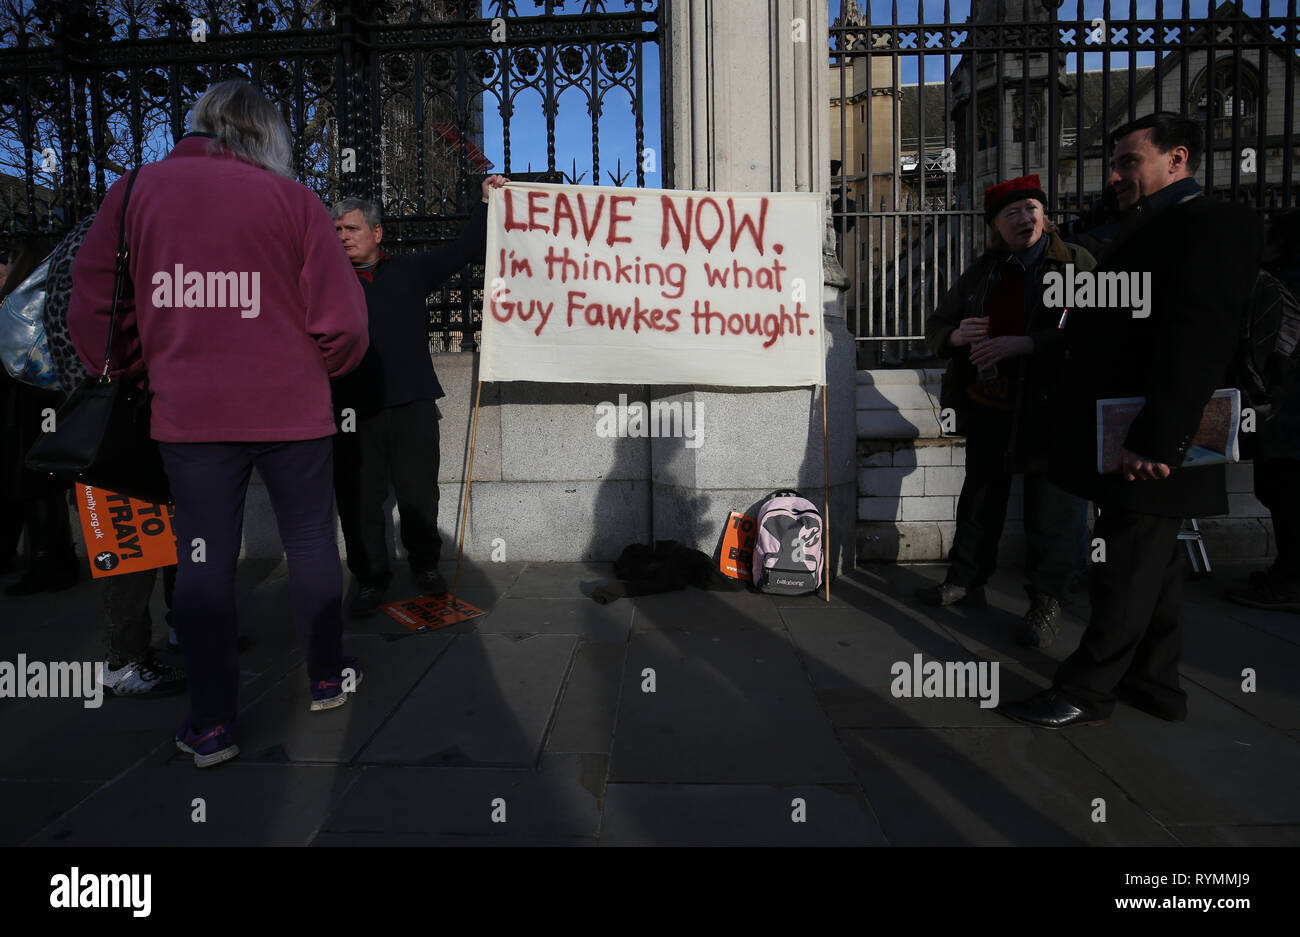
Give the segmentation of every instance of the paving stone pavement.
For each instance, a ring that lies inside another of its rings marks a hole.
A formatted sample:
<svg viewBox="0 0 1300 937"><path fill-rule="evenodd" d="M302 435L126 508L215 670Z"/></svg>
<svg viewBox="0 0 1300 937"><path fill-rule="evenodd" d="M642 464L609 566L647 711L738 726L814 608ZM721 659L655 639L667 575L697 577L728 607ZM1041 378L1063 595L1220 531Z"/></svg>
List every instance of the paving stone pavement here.
<svg viewBox="0 0 1300 937"><path fill-rule="evenodd" d="M1020 649L1010 637L1026 602L1018 576L1004 569L989 587L990 608L919 608L913 589L942 577L943 566L870 565L834 582L832 600L692 590L598 605L587 596L613 575L610 564L490 564L462 569L460 595L489 613L444 629L416 635L385 615L348 623L344 645L364 662L365 682L344 708L313 714L290 613L286 568L275 561L246 561L239 570L239 627L252 643L241 657L240 758L202 771L170 741L187 708L186 696L155 700L107 698L98 709L74 699L0 699L0 843L58 845L180 844L949 845L953 844L1296 845L1300 831L1300 615L1245 609L1222 600L1222 589L1246 570L1222 566L1211 578L1189 581L1182 674L1192 715L1173 725L1120 705L1108 726L1053 733L1013 723L972 698L897 698L891 690L898 662L997 662L997 692L1005 700L1047 685L1055 665L1074 647L1086 621L1086 594L1076 594L1057 644L1044 652ZM87 581L63 593L0 600L0 660L94 661L104 652L100 584ZM165 637L160 588L154 602L155 638Z"/></svg>

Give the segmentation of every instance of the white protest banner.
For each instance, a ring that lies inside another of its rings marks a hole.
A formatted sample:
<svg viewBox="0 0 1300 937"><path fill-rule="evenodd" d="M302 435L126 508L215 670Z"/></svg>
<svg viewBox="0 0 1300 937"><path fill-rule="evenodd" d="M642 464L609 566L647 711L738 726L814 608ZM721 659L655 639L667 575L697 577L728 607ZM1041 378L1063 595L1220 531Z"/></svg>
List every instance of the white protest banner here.
<svg viewBox="0 0 1300 937"><path fill-rule="evenodd" d="M822 277L823 197L807 193L720 193L512 183L490 192L480 380L733 386L802 386L825 383Z"/></svg>

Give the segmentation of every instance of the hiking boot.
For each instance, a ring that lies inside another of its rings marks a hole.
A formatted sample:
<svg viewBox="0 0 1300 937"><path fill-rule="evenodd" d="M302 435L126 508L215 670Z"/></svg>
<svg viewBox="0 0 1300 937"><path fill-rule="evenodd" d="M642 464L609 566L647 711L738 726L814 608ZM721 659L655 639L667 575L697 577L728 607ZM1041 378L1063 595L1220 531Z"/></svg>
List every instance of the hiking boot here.
<svg viewBox="0 0 1300 937"><path fill-rule="evenodd" d="M380 587L367 585L361 585L349 606L349 616L353 618L363 618L372 615L386 602L386 590Z"/></svg>
<svg viewBox="0 0 1300 937"><path fill-rule="evenodd" d="M193 729L188 716L175 736L174 741L180 751L194 755L195 766L201 768L213 766L234 758L239 754L239 747L235 744L233 726L222 725L200 732Z"/></svg>
<svg viewBox="0 0 1300 937"><path fill-rule="evenodd" d="M1268 570L1251 575L1249 586L1225 589L1225 596L1228 600L1240 605L1269 610L1300 612L1300 583L1287 579Z"/></svg>
<svg viewBox="0 0 1300 937"><path fill-rule="evenodd" d="M944 607L958 603L975 607L985 607L987 603L983 586L974 587L969 589L946 581L938 585L916 589L916 598L924 605Z"/></svg>
<svg viewBox="0 0 1300 937"><path fill-rule="evenodd" d="M186 677L179 669L160 663L150 654L144 658L115 669L111 668L107 660L102 666L101 681L105 689L117 696L160 697L183 692L186 688Z"/></svg>
<svg viewBox="0 0 1300 937"><path fill-rule="evenodd" d="M446 594L449 590L445 580L435 567L425 570L413 573L414 582L424 595L433 596Z"/></svg>
<svg viewBox="0 0 1300 937"><path fill-rule="evenodd" d="M1017 644L1031 648L1045 648L1050 646L1059 634L1060 628L1058 623L1061 611L1060 603L1056 598L1042 593L1031 593L1031 607L1025 615L1016 636Z"/></svg>
<svg viewBox="0 0 1300 937"><path fill-rule="evenodd" d="M345 705L348 697L362 682L363 674L356 657L343 657L340 674L336 677L313 683L311 689L312 696L311 711L322 711Z"/></svg>

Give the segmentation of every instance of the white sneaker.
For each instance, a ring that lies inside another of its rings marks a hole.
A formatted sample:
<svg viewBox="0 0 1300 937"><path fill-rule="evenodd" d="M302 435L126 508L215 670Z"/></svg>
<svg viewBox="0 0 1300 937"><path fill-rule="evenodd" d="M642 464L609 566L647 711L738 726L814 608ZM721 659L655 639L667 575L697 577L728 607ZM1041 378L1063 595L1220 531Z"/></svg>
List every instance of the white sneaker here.
<svg viewBox="0 0 1300 937"><path fill-rule="evenodd" d="M118 696L164 696L182 692L187 688L184 674L177 669L161 664L149 656L142 660L130 663L116 669L111 669L107 661L101 667L101 681L105 689Z"/></svg>

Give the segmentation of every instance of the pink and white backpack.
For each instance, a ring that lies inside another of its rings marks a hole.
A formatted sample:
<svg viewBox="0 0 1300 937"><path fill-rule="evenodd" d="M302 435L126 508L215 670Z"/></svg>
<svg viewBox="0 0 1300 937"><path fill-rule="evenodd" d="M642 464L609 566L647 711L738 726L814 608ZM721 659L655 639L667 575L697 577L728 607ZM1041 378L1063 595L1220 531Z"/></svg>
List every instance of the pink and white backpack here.
<svg viewBox="0 0 1300 937"><path fill-rule="evenodd" d="M757 534L751 566L754 584L760 591L771 594L794 595L815 592L821 586L825 560L823 519L817 507L793 490L776 491L764 502L757 515Z"/></svg>

